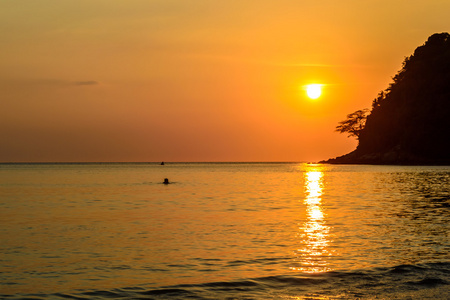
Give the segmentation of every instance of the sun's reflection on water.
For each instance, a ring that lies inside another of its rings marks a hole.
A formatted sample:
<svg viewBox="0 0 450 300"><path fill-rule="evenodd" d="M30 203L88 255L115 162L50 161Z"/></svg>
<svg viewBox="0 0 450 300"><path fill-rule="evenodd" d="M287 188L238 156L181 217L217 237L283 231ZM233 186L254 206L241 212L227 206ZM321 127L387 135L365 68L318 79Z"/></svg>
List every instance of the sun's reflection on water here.
<svg viewBox="0 0 450 300"><path fill-rule="evenodd" d="M324 175L323 168L319 165L314 166L306 166L307 170L304 174L304 179L305 197L303 201L306 207L306 219L300 227L299 235L301 244L300 248L296 252L299 260L296 266L291 268L295 270L310 273L318 273L333 270L329 267L328 258L331 254L329 237L330 233L330 228L326 224L326 214L323 209L322 203L323 185L323 179Z"/></svg>

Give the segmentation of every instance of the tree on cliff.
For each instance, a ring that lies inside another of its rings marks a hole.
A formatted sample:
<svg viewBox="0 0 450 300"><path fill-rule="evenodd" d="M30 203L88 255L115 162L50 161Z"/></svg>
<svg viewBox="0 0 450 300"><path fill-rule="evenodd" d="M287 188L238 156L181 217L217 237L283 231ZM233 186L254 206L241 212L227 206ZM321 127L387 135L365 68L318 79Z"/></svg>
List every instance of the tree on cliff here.
<svg viewBox="0 0 450 300"><path fill-rule="evenodd" d="M368 115L363 117L354 113L347 116L347 120L340 122L336 131L357 137L358 145L355 151L331 161L338 163L375 163L436 164L450 164L450 37L450 33L440 33L431 35L424 45L418 47L411 56L405 58L401 70L393 77L393 81L386 90L380 92L373 102L371 111Z"/></svg>
<svg viewBox="0 0 450 300"><path fill-rule="evenodd" d="M352 113L347 115L347 119L343 121L339 122L339 124L336 128L336 131L340 133L348 133L348 137L352 136L357 138L358 140L359 138L360 132L362 131L365 125L367 117L368 109L361 109L363 110L358 110Z"/></svg>

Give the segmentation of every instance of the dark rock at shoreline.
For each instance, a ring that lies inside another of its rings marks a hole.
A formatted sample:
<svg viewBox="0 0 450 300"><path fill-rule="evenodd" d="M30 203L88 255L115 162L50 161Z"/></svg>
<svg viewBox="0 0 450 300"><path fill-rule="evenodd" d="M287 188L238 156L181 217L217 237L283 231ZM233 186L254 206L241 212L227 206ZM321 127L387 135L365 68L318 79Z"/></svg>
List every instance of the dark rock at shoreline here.
<svg viewBox="0 0 450 300"><path fill-rule="evenodd" d="M446 159L434 159L427 157L422 157L406 152L402 151L399 149L392 149L387 152L360 153L356 150L349 153L345 155L319 162L319 163L332 164L360 164L383 165L450 165L450 160Z"/></svg>

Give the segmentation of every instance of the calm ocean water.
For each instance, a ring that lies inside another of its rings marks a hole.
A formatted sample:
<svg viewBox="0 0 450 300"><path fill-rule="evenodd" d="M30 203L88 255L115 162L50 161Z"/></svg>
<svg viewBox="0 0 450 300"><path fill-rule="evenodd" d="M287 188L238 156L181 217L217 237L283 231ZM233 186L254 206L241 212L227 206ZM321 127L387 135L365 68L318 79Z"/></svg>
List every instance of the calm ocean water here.
<svg viewBox="0 0 450 300"><path fill-rule="evenodd" d="M450 221L450 167L308 165L293 163L168 163L163 166L154 164L0 164L0 299L102 299L115 298L138 299L429 299L450 299L449 225ZM172 184L162 185L163 178L169 178Z"/></svg>

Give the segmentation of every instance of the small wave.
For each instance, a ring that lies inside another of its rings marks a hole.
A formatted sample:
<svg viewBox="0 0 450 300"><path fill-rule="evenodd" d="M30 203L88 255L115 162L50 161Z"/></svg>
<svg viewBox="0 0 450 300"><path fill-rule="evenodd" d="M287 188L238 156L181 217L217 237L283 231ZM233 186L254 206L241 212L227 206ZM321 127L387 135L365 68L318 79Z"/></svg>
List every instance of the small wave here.
<svg viewBox="0 0 450 300"><path fill-rule="evenodd" d="M425 278L419 281L407 282L412 285L426 286L431 287L439 285L445 285L449 284L447 280L440 278Z"/></svg>
<svg viewBox="0 0 450 300"><path fill-rule="evenodd" d="M261 282L267 285L274 286L272 287L291 286L312 285L316 285L321 284L327 282L328 278L324 276L320 276L315 277L311 276L307 277L289 276L270 276L268 277L258 278L257 281Z"/></svg>
<svg viewBox="0 0 450 300"><path fill-rule="evenodd" d="M161 295L162 296L181 297L185 297L188 295L193 295L194 293L184 289L174 288L168 288L164 289L160 289L147 291L141 292L137 292L134 294L143 295L153 295L157 296Z"/></svg>
<svg viewBox="0 0 450 300"><path fill-rule="evenodd" d="M264 295L296 296L312 296L312 298L321 296L334 297L341 299L356 297L366 298L375 295L386 295L381 297L390 298L402 293L411 292L411 286L417 292L427 289L442 286L446 287L450 284L446 279L450 271L450 263L432 263L416 265L402 265L390 267L345 271L335 271L316 274L279 275L226 282L215 282L191 285L178 285L161 289L161 295L165 295L165 289L178 289L184 292L190 291L194 294L189 297L204 298L242 297L259 298L264 298ZM444 299L449 292L443 295Z"/></svg>
<svg viewBox="0 0 450 300"><path fill-rule="evenodd" d="M238 266L242 265L259 264L266 265L277 264L284 261L289 261L292 259L289 257L277 257L273 258L264 258L260 259L244 260L237 260L228 262L227 266Z"/></svg>
<svg viewBox="0 0 450 300"><path fill-rule="evenodd" d="M215 282L202 284L198 285L202 287L213 288L228 288L247 287L255 287L259 285L255 282L251 280L244 280L244 281L224 282Z"/></svg>
<svg viewBox="0 0 450 300"><path fill-rule="evenodd" d="M403 274L412 272L416 272L424 270L424 268L416 265L401 265L393 267L387 271L393 274Z"/></svg>
<svg viewBox="0 0 450 300"><path fill-rule="evenodd" d="M226 298L235 299L289 298L293 297L345 299L352 298L364 298L401 299L401 295L406 295L410 298L415 298L414 293L421 294L419 298L432 299L430 295L440 294L441 299L450 298L450 293L448 277L450 273L450 263L444 262L412 265L407 264L389 267L342 271L336 271L314 274L299 273L291 275L281 275L225 281L209 282L194 284L182 284L170 286L152 287L120 287L109 290L97 290L74 293L58 293L46 295L0 295L0 298L9 299L78 299L82 300L87 299L222 299Z"/></svg>

